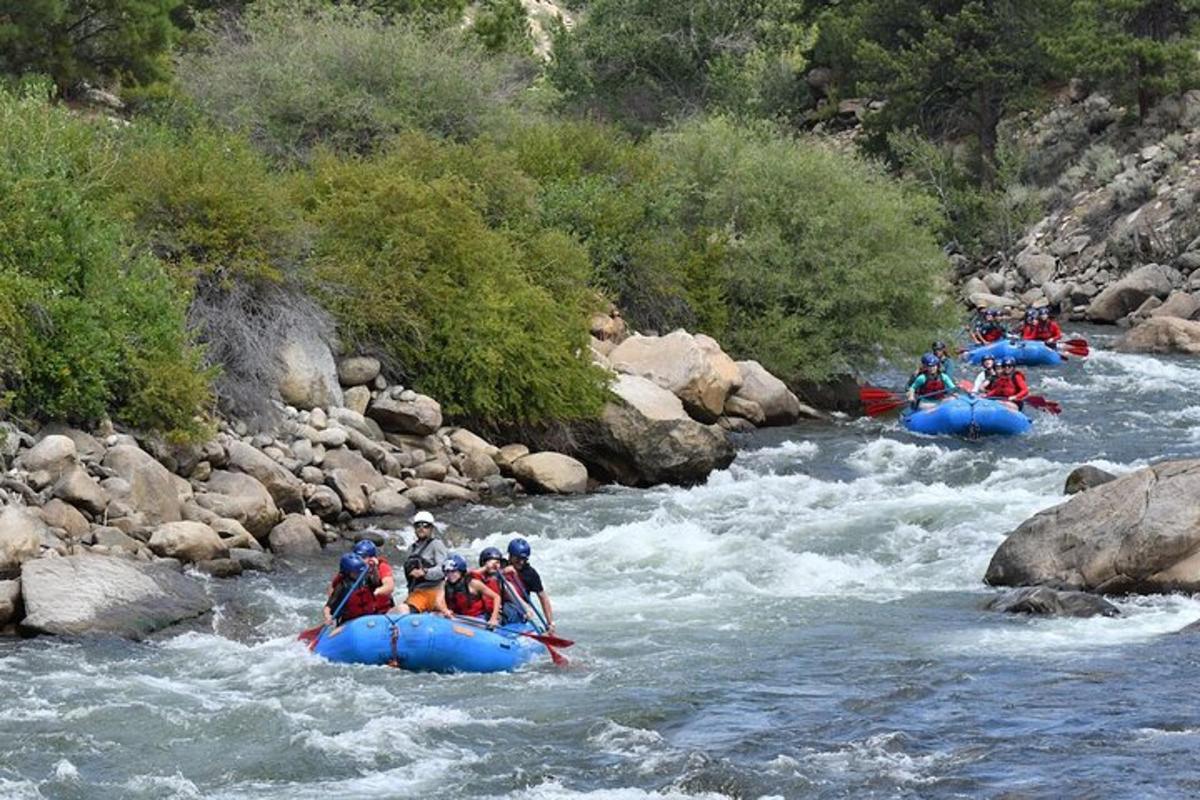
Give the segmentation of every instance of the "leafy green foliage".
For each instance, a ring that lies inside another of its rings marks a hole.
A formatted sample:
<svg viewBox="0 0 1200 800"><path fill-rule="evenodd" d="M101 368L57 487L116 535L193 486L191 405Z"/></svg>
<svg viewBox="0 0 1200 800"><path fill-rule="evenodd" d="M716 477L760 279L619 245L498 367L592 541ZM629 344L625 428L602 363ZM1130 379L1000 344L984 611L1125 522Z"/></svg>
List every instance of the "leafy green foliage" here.
<svg viewBox="0 0 1200 800"><path fill-rule="evenodd" d="M562 30L556 40L548 77L572 104L641 129L705 110L794 119L809 101L803 78L804 52L812 43L812 30L804 21L803 5L787 0L683 0L674 3L655 0L596 0L588 9L582 23L570 31Z"/></svg>
<svg viewBox="0 0 1200 800"><path fill-rule="evenodd" d="M111 143L92 126L46 104L44 96L32 91L19 96L0 90L0 285L5 291L0 307L0 351L7 354L2 382L14 391L13 410L31 417L93 421L107 413L134 425L166 430L180 436L195 436L205 431L201 419L209 405L208 374L201 368L201 354L189 343L184 320L186 298L154 259L130 252L123 228L106 215L103 199L116 153Z"/></svg>
<svg viewBox="0 0 1200 800"><path fill-rule="evenodd" d="M360 347L381 351L400 364L413 384L440 399L450 413L488 422L538 422L595 415L603 402L605 378L587 359L584 285L561 277L564 262L577 270L587 262L572 242L548 231L533 239L489 226L485 216L487 192L472 177L456 174L444 157L445 172L426 166L426 175L412 175L405 147L395 154L355 162L324 156L317 158L312 176L302 188L303 204L318 231L313 263L318 292L337 314L343 337Z"/></svg>
<svg viewBox="0 0 1200 800"><path fill-rule="evenodd" d="M0 5L0 71L12 73L43 73L51 76L60 88L69 89L82 80L105 81L114 79L135 82L145 82L163 79L168 73L168 51L177 33L171 15L181 0L18 0Z"/></svg>
<svg viewBox="0 0 1200 800"><path fill-rule="evenodd" d="M528 56L532 54L531 32L528 17L521 0L482 0L475 14L471 30L489 52L513 52Z"/></svg>
<svg viewBox="0 0 1200 800"><path fill-rule="evenodd" d="M179 81L201 110L227 128L245 132L271 156L280 160L303 159L316 144L349 153L369 153L394 133L413 129L460 140L478 134L511 94L515 64L508 59L489 57L457 30L428 31L401 21L386 23L377 13L353 7L284 2L255 4L233 29L212 22L202 30L210 43L206 49L182 55Z"/></svg>

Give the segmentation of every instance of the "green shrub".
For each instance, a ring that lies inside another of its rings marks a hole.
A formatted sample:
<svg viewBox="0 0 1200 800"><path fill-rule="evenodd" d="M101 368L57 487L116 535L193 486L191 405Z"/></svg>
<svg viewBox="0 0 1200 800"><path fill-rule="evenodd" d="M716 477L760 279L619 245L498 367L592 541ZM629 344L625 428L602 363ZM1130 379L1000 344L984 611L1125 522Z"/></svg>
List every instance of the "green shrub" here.
<svg viewBox="0 0 1200 800"><path fill-rule="evenodd" d="M105 199L116 156L111 140L96 127L46 103L45 95L30 91L19 96L0 90L0 290L0 352L5 354L3 381L12 393L12 410L32 418L91 422L108 414L135 426L162 430L177 436L198 436L206 431L202 419L209 406L208 375L201 367L201 353L190 343L185 323L186 298L155 259L131 252L125 230L108 215Z"/></svg>
<svg viewBox="0 0 1200 800"><path fill-rule="evenodd" d="M339 152L366 153L396 132L412 129L461 140L477 135L519 84L514 79L516 63L506 58L489 57L458 29L426 31L402 21L387 23L377 13L353 7L286 2L255 4L234 28L209 25L204 31L209 46L182 56L178 79L203 112L230 128L247 132L268 154L280 160L306 156L315 145L323 144Z"/></svg>
<svg viewBox="0 0 1200 800"><path fill-rule="evenodd" d="M339 160L331 156L317 157L312 174L298 189L316 233L314 260L317 292L336 313L343 338L354 347L382 352L418 388L438 398L451 414L487 422L533 422L594 416L603 402L605 375L588 362L583 310L584 286L556 282L560 267L578 270L584 256L568 240L548 232L533 238L487 225L478 185L452 171L414 176L404 153L365 160Z"/></svg>

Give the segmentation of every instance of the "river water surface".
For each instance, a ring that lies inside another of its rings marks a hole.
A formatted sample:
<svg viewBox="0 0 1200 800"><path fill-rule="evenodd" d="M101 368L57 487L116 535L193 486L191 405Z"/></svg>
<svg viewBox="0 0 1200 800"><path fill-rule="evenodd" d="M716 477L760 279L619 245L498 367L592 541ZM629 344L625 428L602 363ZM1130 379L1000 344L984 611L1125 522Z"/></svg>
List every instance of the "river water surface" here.
<svg viewBox="0 0 1200 800"><path fill-rule="evenodd" d="M694 489L608 490L580 499L537 499L509 508L463 509L444 515L464 554L505 541L514 529L528 536L559 613L560 634L578 640L565 670L542 662L516 675L436 676L324 663L292 640L318 618L322 589L337 557L208 586L220 603L216 618L150 642L41 640L0 643L0 798L614 798L1173 798L1199 795L1200 712L1194 699L1198 640L1171 634L1200 617L1200 600L1179 596L1121 601L1122 618L1079 620L1013 618L978 610L992 592L980 583L988 560L1006 532L1032 513L1059 502L1066 473L1085 461L1119 473L1162 457L1200 457L1200 363L1098 352L1090 361L1034 374L1035 389L1065 405L1061 418L1040 415L1029 437L973 443L912 437L890 422L861 420L764 431L745 441L735 465Z"/></svg>

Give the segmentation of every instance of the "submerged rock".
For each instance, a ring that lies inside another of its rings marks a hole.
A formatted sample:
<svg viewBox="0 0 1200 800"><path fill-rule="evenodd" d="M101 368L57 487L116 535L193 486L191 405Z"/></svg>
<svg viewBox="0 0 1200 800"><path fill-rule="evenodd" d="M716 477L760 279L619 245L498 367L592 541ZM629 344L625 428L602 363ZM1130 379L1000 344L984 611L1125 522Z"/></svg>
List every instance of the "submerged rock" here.
<svg viewBox="0 0 1200 800"><path fill-rule="evenodd" d="M1073 470L1068 476L1065 483L1064 494L1072 495L1116 480L1117 476L1091 465L1083 465Z"/></svg>
<svg viewBox="0 0 1200 800"><path fill-rule="evenodd" d="M164 562L138 563L124 558L85 554L27 562L22 569L21 584L26 614L19 627L29 632L68 635L99 633L138 638L177 622L206 613L213 607L201 584Z"/></svg>
<svg viewBox="0 0 1200 800"><path fill-rule="evenodd" d="M1005 593L984 603L984 610L1000 612L1050 616L1065 616L1081 618L1096 616L1112 617L1120 614L1119 609L1101 597L1084 592L1068 591L1058 591L1045 587L1023 587Z"/></svg>
<svg viewBox="0 0 1200 800"><path fill-rule="evenodd" d="M1106 483L1102 491L1086 491L1025 521L997 548L984 579L992 586L1043 586L1106 593L1200 591L1200 460L1161 462Z"/></svg>

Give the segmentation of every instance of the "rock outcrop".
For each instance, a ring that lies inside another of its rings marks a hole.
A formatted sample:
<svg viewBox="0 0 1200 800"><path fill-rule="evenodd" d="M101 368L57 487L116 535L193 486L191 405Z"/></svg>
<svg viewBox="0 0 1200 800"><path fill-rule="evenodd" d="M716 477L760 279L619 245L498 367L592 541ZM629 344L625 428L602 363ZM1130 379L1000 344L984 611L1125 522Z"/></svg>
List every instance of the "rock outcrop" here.
<svg viewBox="0 0 1200 800"><path fill-rule="evenodd" d="M700 421L713 423L721 416L729 394L740 387L742 378L737 366L710 337L699 335L694 336L681 329L664 336L631 336L615 348L607 357L613 368L620 373L646 378L679 397L690 414Z"/></svg>
<svg viewBox="0 0 1200 800"><path fill-rule="evenodd" d="M132 638L139 638L176 622L201 615L211 610L212 604L201 585L164 563L139 564L124 558L88 554L26 562L21 572L21 588L26 614L19 626L28 632L66 635L109 634Z"/></svg>
<svg viewBox="0 0 1200 800"><path fill-rule="evenodd" d="M993 586L1038 586L1105 593L1200 591L1200 460L1156 463L1105 484L1103 490L1081 492L1063 504L1036 514L1011 533L994 554L984 579Z"/></svg>
<svg viewBox="0 0 1200 800"><path fill-rule="evenodd" d="M1104 323L1115 323L1136 310L1150 298L1165 299L1182 279L1177 270L1156 264L1148 264L1137 269L1108 286L1093 299L1085 313L1090 321Z"/></svg>
<svg viewBox="0 0 1200 800"><path fill-rule="evenodd" d="M343 398L337 374L337 368L330 347L318 333L304 326L294 330L286 343L278 354L280 373L277 389L284 403L302 409L341 405Z"/></svg>
<svg viewBox="0 0 1200 800"><path fill-rule="evenodd" d="M1132 329L1113 345L1113 349L1120 352L1162 354L1177 353L1191 355L1200 354L1200 322L1164 316L1157 317L1153 316Z"/></svg>

